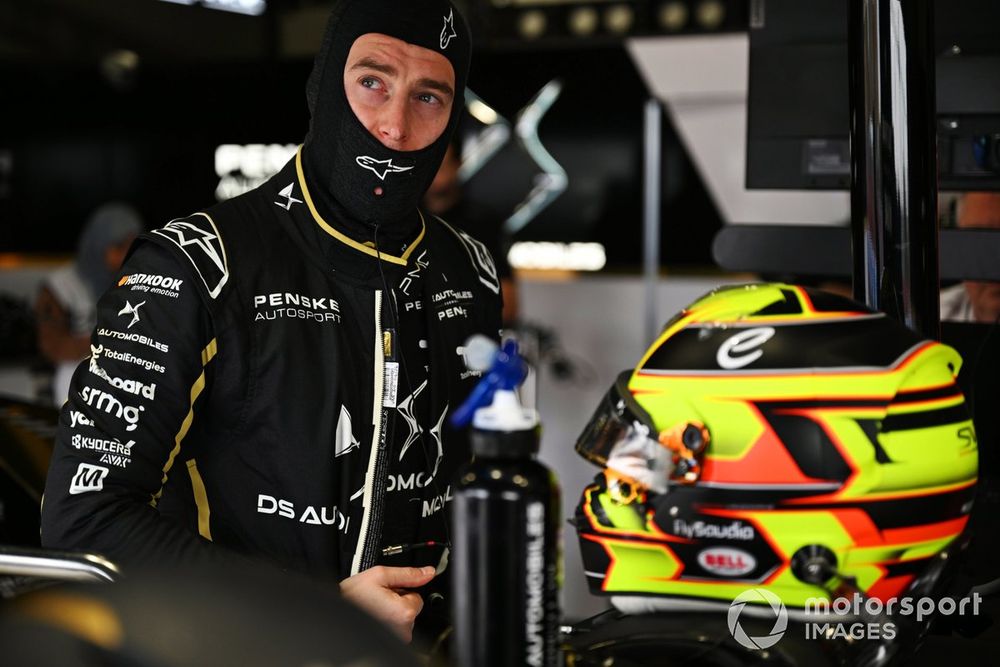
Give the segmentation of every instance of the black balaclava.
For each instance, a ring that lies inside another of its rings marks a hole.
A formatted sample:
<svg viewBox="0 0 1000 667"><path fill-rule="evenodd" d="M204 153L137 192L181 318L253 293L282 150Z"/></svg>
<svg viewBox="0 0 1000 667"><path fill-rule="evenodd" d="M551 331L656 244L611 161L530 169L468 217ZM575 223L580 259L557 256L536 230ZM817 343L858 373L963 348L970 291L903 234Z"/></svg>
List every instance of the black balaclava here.
<svg viewBox="0 0 1000 667"><path fill-rule="evenodd" d="M393 243L411 241L418 228L417 205L435 176L462 111L471 49L469 31L460 13L448 0L341 0L334 6L306 90L312 120L303 151L305 173L315 203L324 219L357 240L369 240L378 224L378 244L393 254ZM344 88L344 72L349 52L357 37L369 33L381 33L442 54L452 63L455 79L455 95L448 125L439 138L421 150L402 152L387 148L362 125L350 107ZM377 187L382 189L382 195L374 194Z"/></svg>

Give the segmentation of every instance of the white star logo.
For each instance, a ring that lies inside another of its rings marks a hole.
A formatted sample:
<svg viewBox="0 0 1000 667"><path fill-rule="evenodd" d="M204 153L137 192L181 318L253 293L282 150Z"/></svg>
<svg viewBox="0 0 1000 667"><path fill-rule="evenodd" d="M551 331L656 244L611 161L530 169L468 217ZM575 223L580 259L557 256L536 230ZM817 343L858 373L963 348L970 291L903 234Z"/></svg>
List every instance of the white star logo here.
<svg viewBox="0 0 1000 667"><path fill-rule="evenodd" d="M397 408L403 418L409 429L409 433L406 440L401 448L399 460L402 460L410 446L419 439L420 435L424 429L420 426L414 413L415 407L415 402L419 394L426 388L428 381L424 380L409 396L401 402Z"/></svg>
<svg viewBox="0 0 1000 667"><path fill-rule="evenodd" d="M285 202L276 201L274 203L288 211L294 203L302 203L302 200L293 197L294 181L280 191L278 196L285 197L287 201Z"/></svg>
<svg viewBox="0 0 1000 667"><path fill-rule="evenodd" d="M384 160L380 160L367 156L358 156L356 159L357 164L365 169L372 171L380 180L384 180L388 173L399 173L411 170L414 167L402 167L392 164L391 158Z"/></svg>
<svg viewBox="0 0 1000 667"><path fill-rule="evenodd" d="M176 238L176 243L181 247L194 245L202 250L218 268L222 272L227 273L225 263L212 241L218 242L217 236L190 223L181 221L175 221L169 223L158 231L168 233Z"/></svg>
<svg viewBox="0 0 1000 667"><path fill-rule="evenodd" d="M140 321L140 318L138 310L145 304L145 301L141 302L134 306L133 307L127 299L125 307L118 313L119 316L124 315L131 315L132 319L126 328L131 328L136 323Z"/></svg>
<svg viewBox="0 0 1000 667"><path fill-rule="evenodd" d="M440 36L440 48L443 50L448 47L452 39L458 37L454 27L454 21L453 10L451 10L448 16L444 18L444 24Z"/></svg>

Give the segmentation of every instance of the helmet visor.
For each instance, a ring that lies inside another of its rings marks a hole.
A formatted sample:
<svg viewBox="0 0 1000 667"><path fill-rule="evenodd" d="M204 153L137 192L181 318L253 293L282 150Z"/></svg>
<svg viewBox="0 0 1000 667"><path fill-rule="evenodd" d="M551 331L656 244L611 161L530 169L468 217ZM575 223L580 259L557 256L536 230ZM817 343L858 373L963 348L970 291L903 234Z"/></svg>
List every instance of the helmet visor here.
<svg viewBox="0 0 1000 667"><path fill-rule="evenodd" d="M615 382L603 398L576 442L575 450L583 457L601 467L607 466L609 460L619 453L622 446L637 439L648 440L654 444L656 431L650 416L635 400L626 386L632 371L628 370L621 373Z"/></svg>
<svg viewBox="0 0 1000 667"><path fill-rule="evenodd" d="M665 493L667 489L667 479L672 467L669 452L657 442L657 432L651 417L634 399L627 386L632 370L621 373L614 384L604 397L576 443L576 451L582 456L597 465L627 477L641 489L658 493Z"/></svg>

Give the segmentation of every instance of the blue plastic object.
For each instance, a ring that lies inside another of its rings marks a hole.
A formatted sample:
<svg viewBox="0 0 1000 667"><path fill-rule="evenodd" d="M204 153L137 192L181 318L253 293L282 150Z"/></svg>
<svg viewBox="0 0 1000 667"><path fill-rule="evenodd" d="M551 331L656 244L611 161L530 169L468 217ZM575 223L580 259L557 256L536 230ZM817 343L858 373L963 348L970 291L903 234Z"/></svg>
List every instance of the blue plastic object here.
<svg viewBox="0 0 1000 667"><path fill-rule="evenodd" d="M451 415L450 421L453 427L460 428L467 426L471 421L477 409L488 406L492 403L495 392L499 390L515 390L524 380L528 371L527 364L519 354L517 342L513 340L507 340L495 353L491 366L482 380L478 383L464 403Z"/></svg>

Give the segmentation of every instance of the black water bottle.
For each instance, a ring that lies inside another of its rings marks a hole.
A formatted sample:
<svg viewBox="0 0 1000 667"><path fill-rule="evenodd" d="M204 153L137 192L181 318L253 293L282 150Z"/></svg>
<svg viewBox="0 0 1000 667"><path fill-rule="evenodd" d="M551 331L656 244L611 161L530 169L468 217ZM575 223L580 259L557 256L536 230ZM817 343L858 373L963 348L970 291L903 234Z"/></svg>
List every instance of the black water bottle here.
<svg viewBox="0 0 1000 667"><path fill-rule="evenodd" d="M559 616L557 574L559 553L560 506L558 485L553 472L535 459L539 448L538 413L521 407L513 390L523 380L524 372L513 372L509 366L525 364L509 344L497 353L497 359L480 385L493 389L478 396L476 391L463 408L473 405L471 443L474 459L457 473L452 511L452 590L454 633L453 654L456 667L554 667L558 662ZM475 407L491 400L488 407Z"/></svg>

